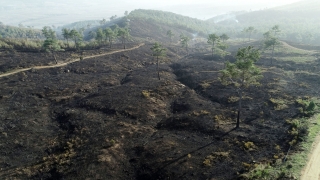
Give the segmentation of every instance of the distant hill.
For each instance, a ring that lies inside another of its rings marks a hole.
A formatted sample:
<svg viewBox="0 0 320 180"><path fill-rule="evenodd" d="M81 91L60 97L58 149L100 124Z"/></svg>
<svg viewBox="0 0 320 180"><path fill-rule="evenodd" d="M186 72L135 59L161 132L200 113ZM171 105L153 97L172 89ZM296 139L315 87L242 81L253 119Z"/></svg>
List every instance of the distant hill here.
<svg viewBox="0 0 320 180"><path fill-rule="evenodd" d="M242 14L246 14L248 12L246 11L241 11L237 12L234 12L226 14L219 15L214 17L207 20L206 20L207 22L216 23L223 21L229 20L237 22L236 16L238 16Z"/></svg>
<svg viewBox="0 0 320 180"><path fill-rule="evenodd" d="M275 10L289 11L298 12L304 11L309 12L318 12L320 9L319 10L320 5L320 1L318 0L304 0L302 1L288 5L284 6L276 7L278 8L272 8Z"/></svg>
<svg viewBox="0 0 320 180"><path fill-rule="evenodd" d="M168 25L182 29L190 32L197 33L204 35L215 30L215 24L211 22L203 21L198 19L185 16L176 14L174 13L156 10L147 10L140 9L132 11L129 15L128 19L141 19L154 22Z"/></svg>
<svg viewBox="0 0 320 180"><path fill-rule="evenodd" d="M255 27L258 31L254 38L261 38L263 33L269 30L273 25L279 25L282 31L282 39L303 43L320 44L320 31L319 33L320 26L319 22L320 12L320 1L316 0L307 0L299 2L293 4L270 9L249 12L237 14L233 13L228 14L224 16L226 18L221 21L217 22L218 26L226 30L228 34L233 35L239 35L244 28L251 26ZM208 22L216 22L219 17L215 17L208 20ZM219 18L221 19L221 15Z"/></svg>
<svg viewBox="0 0 320 180"><path fill-rule="evenodd" d="M75 29L88 28L95 27L100 25L99 20L89 20L85 21L80 21L68 24L62 26L57 28L57 31L61 31L64 28L71 29Z"/></svg>
<svg viewBox="0 0 320 180"><path fill-rule="evenodd" d="M2 23L0 23L0 37L5 38L29 38L33 39L42 37L41 32L40 30L31 28L23 27L17 27L6 25Z"/></svg>

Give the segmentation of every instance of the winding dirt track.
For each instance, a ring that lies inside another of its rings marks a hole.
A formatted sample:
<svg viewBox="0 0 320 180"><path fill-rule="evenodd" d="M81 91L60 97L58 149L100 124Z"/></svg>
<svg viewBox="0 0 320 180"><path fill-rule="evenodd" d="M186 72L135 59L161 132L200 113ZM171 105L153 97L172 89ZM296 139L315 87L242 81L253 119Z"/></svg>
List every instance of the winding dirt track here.
<svg viewBox="0 0 320 180"><path fill-rule="evenodd" d="M320 136L319 136L314 143L315 145L314 149L313 150L308 163L304 170L303 174L302 172L301 180L320 180Z"/></svg>
<svg viewBox="0 0 320 180"><path fill-rule="evenodd" d="M27 68L19 69L8 72L1 74L0 73L0 78L8 76L22 72L27 71L33 69L43 69L59 67L65 66L72 63L80 61L80 58L78 58L76 59L70 60L70 61L57 64L53 65L43 66L36 66ZM93 58L102 56L109 55L116 53L122 52L129 51L136 49L146 44L142 43L132 48L119 50L109 52L101 54L89 56L83 57L83 60Z"/></svg>

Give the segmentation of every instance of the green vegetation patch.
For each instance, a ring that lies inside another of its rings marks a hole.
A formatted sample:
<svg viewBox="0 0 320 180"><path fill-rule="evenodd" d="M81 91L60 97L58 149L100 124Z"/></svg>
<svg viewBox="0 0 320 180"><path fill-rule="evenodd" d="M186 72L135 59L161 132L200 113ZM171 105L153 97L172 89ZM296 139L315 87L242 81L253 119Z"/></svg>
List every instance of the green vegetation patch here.
<svg viewBox="0 0 320 180"><path fill-rule="evenodd" d="M301 151L290 156L289 155L287 162L282 166L287 166L292 167L287 171L291 173L296 177L299 177L302 170L305 166L307 163L309 154L311 153L312 147L313 142L315 141L317 136L319 136L320 128L320 114L318 114L307 120L309 121L309 133L305 136L304 140L299 146L302 151Z"/></svg>
<svg viewBox="0 0 320 180"><path fill-rule="evenodd" d="M282 61L291 61L299 63L311 62L316 60L316 58L314 55L315 52L301 49L293 47L285 43L281 43L283 44L279 46L275 49L275 58Z"/></svg>
<svg viewBox="0 0 320 180"><path fill-rule="evenodd" d="M306 119L296 119L289 122L292 126L291 131L287 132L297 137L301 134L301 129L307 125L308 129L305 135L299 137L304 140L298 144L299 151L292 154L289 154L293 151L289 151L288 156L282 160L275 157L277 159L274 164L270 165L271 164L260 164L255 166L250 172L240 175L241 178L248 179L260 179L271 180L284 178L295 179L299 178L303 169L306 165L308 160L308 156L311 154L312 146L315 141L317 136L319 136L320 128L320 114L315 114L312 118ZM290 144L295 146L291 140ZM293 140L296 141L296 138Z"/></svg>
<svg viewBox="0 0 320 180"><path fill-rule="evenodd" d="M274 105L274 109L277 110L281 110L286 109L288 108L288 104L293 104L285 99L277 98L270 98L270 102Z"/></svg>

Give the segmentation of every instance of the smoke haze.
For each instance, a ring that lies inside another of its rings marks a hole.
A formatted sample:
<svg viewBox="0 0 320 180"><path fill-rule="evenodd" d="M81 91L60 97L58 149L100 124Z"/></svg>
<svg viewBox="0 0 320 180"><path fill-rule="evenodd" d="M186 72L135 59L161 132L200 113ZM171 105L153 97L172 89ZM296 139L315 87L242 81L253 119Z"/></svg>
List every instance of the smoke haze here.
<svg viewBox="0 0 320 180"><path fill-rule="evenodd" d="M135 9L151 9L168 11L204 20L204 19L208 19L217 15L227 13L231 11L237 11L246 10L246 11L270 8L299 1L297 0L291 0L273 1L260 0L259 2L251 0L240 1L232 0L223 1L201 0L177 0L173 1L167 0L138 0L134 1L124 0L109 0L107 1L101 0L29 0L1 0L0 5L0 21L5 24L17 26L18 24L22 24L25 26L32 26L40 28L46 25L52 25L59 26L77 21L90 20L99 20L103 18L108 20L112 15L123 16L125 11L131 11Z"/></svg>

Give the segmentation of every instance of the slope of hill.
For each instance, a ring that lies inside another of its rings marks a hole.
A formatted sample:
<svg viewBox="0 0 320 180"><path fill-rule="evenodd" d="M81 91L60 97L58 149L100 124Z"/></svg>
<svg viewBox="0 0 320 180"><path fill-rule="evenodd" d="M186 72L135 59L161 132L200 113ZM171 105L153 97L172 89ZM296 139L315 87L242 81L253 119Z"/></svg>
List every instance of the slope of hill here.
<svg viewBox="0 0 320 180"><path fill-rule="evenodd" d="M203 21L198 19L180 15L174 13L162 11L154 10L148 10L138 9L140 10L135 10L130 13L128 18L133 19L139 18L140 19L146 20L149 22L154 22L169 25L178 28L182 29L195 33L207 34L209 32L213 31L215 27L214 23Z"/></svg>
<svg viewBox="0 0 320 180"><path fill-rule="evenodd" d="M277 7L272 9L286 11L300 12L302 11L313 12L318 12L319 10L320 5L320 1L316 0L302 0L304 1L299 1L299 2L288 5Z"/></svg>
<svg viewBox="0 0 320 180"><path fill-rule="evenodd" d="M216 28L215 24L204 21L197 19L184 16L169 12L154 10L149 10L139 9L133 11L127 16L118 18L112 21L107 21L105 24L90 28L89 28L84 31L85 39L90 39L89 34L90 31L96 32L98 28L106 29L105 28L116 24L123 28L127 24L129 24L130 34L135 38L147 40L153 40L165 42L171 41L167 35L167 31L170 30L173 32L174 36L173 41L178 41L181 34L186 35L193 39L199 36L206 37L208 33L213 32Z"/></svg>
<svg viewBox="0 0 320 180"><path fill-rule="evenodd" d="M77 29L86 28L95 27L100 25L99 20L88 20L86 21L80 21L64 25L57 28L57 31L61 31L63 28L72 29Z"/></svg>
<svg viewBox="0 0 320 180"><path fill-rule="evenodd" d="M313 88L319 87L318 74L287 70L295 67L310 69L317 73L319 68L313 69L317 62L303 66L290 62L275 61L273 68L259 64L264 67L262 87L253 87L249 89L244 100L241 128L233 129L236 115L234 110L237 106L235 98L236 91L221 84L218 79L224 60L209 58L203 53L181 58L187 52L181 51L177 54L178 46L168 46L166 62L160 64L161 80L156 79L157 66L150 53L151 43L135 49L101 55L50 69L32 68L28 71L0 78L1 85L0 92L0 130L1 134L0 143L0 179L136 179L140 180L151 179L236 179L242 173L248 172L259 164L272 164L277 159L282 159L289 148L289 144L296 134L287 119L301 116L296 99L303 95L314 96ZM20 66L33 64L52 63L53 59L44 54L16 53L17 54L5 53L0 54L2 66L10 64ZM86 51L84 55L99 54L106 50L102 49L95 52ZM62 62L70 57L58 55ZM148 28L142 21L141 26ZM25 65L27 59L33 59ZM287 76L291 71L291 77Z"/></svg>
<svg viewBox="0 0 320 180"><path fill-rule="evenodd" d="M17 27L5 25L1 23L0 24L0 37L7 38L32 38L41 37L41 31L37 29L22 27Z"/></svg>
<svg viewBox="0 0 320 180"><path fill-rule="evenodd" d="M275 25L279 25L281 29L282 33L282 39L303 43L320 44L320 34L318 30L320 28L320 24L318 22L318 17L320 17L320 2L313 0L307 0L303 1L289 5L271 9L250 12L238 14L231 13L231 14L225 16L225 20L219 22L218 25L227 29L229 34L234 35L240 34L243 29L250 26L254 26L258 33L254 36L257 38L261 38L263 33L267 31ZM208 22L213 22L216 18L211 18Z"/></svg>

